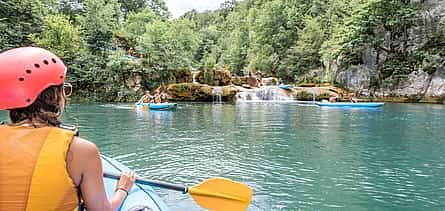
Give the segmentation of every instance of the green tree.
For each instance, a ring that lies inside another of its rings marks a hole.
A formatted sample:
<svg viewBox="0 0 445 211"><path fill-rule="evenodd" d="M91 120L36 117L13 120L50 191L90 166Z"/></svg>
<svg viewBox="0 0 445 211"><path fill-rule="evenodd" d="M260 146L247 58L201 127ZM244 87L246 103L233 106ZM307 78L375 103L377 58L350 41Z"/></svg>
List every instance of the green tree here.
<svg viewBox="0 0 445 211"><path fill-rule="evenodd" d="M77 57L83 55L85 50L85 46L81 36L81 30L79 26L72 25L67 16L63 15L49 15L45 17L44 16L44 20L41 34L34 34L30 35L30 40L34 42L36 45L49 50L53 52L60 57L66 62L71 62Z"/></svg>
<svg viewBox="0 0 445 211"><path fill-rule="evenodd" d="M116 36L121 40L124 40L126 43L126 48L135 47L137 43L138 39L140 39L145 32L147 28L144 26L156 20L159 20L159 16L157 16L150 8L146 8L139 12L130 12L127 16L126 21L122 24L120 29L115 32Z"/></svg>
<svg viewBox="0 0 445 211"><path fill-rule="evenodd" d="M243 7L241 7L235 12L230 13L227 18L225 32L222 33L227 35L222 37L220 41L222 46L222 57L220 61L221 65L228 64L232 72L238 75L243 75L245 69L247 65L247 53L249 46L248 39L249 41L249 28L248 24L246 20L248 14L246 9Z"/></svg>
<svg viewBox="0 0 445 211"><path fill-rule="evenodd" d="M159 73L163 83L167 83L171 78L173 74L176 70L185 68L190 69L192 61L193 53L197 47L197 38L191 29L190 22L186 20L180 20L170 23L159 20L156 20L151 23L146 25L146 31L139 41L136 49L140 52L145 55L149 62L149 66Z"/></svg>
<svg viewBox="0 0 445 211"><path fill-rule="evenodd" d="M76 17L77 16L82 14L82 10L84 6L83 3L84 0L44 0L44 1L51 13L56 14L63 14L67 16L68 16L71 21L75 21Z"/></svg>
<svg viewBox="0 0 445 211"><path fill-rule="evenodd" d="M307 17L304 20L305 27L301 30L299 30L298 35L299 38L295 45L286 51L286 56L280 61L279 72L279 76L288 80L289 81L293 81L297 79L297 76L311 69L319 67L322 65L319 53L322 44L324 40L324 32L320 23L317 18Z"/></svg>
<svg viewBox="0 0 445 211"><path fill-rule="evenodd" d="M286 50L293 44L297 37L296 34L296 28L291 25L293 22L287 20L289 19L286 8L290 5L289 4L285 4L281 1L268 1L262 5L257 9L253 8L249 10L250 31L249 32L249 45L250 47L248 51L249 69L254 70L261 70L272 74L276 74L279 62L279 61L283 56Z"/></svg>
<svg viewBox="0 0 445 211"><path fill-rule="evenodd" d="M41 1L37 0L5 0L0 2L0 32L1 36L0 41L0 50L4 50L20 46L27 46L32 44L32 40L29 40L29 34L41 33L42 18L46 12L45 8Z"/></svg>
<svg viewBox="0 0 445 211"><path fill-rule="evenodd" d="M97 53L108 51L112 45L112 40L114 32L118 27L120 18L120 9L117 0L85 0L84 4L85 8L85 16L80 17L80 21L85 32L85 39L89 47L92 52Z"/></svg>
<svg viewBox="0 0 445 211"><path fill-rule="evenodd" d="M164 0L119 0L119 2L121 6L121 10L124 14L128 14L131 12L140 12L147 8L148 8L153 11L159 16L166 18L169 16L168 8L167 7Z"/></svg>

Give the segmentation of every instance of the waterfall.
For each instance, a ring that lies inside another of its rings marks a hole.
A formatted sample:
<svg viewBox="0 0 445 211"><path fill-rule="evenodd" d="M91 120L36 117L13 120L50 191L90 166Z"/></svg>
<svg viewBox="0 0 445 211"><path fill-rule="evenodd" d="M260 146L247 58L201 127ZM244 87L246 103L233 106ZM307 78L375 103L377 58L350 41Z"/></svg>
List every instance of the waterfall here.
<svg viewBox="0 0 445 211"><path fill-rule="evenodd" d="M237 101L245 102L266 101L294 101L294 97L293 97L292 93L282 89L277 86L263 86L263 87L252 89L242 89L237 95Z"/></svg>
<svg viewBox="0 0 445 211"><path fill-rule="evenodd" d="M213 87L212 92L213 98L213 102L216 103L221 103L222 101L222 88L220 87Z"/></svg>
<svg viewBox="0 0 445 211"><path fill-rule="evenodd" d="M199 71L193 71L192 74L192 83L194 84L198 84L197 80L196 79L197 73L198 75Z"/></svg>

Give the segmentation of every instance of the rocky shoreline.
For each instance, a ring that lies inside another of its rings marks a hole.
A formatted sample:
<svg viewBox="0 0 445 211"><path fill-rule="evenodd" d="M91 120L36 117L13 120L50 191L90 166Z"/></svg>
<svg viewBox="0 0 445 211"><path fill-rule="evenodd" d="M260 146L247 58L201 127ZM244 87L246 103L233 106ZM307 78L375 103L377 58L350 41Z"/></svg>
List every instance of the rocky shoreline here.
<svg viewBox="0 0 445 211"><path fill-rule="evenodd" d="M211 86L206 84L188 83L181 83L179 84L170 84L167 89L167 96L170 101L189 101L212 102L219 97L220 100L224 102L235 102L241 99L240 95L249 92L253 93L254 97L242 98L243 101L255 100L259 96L266 95L263 99L259 98L258 100L275 100L269 95L276 95L278 100L280 96L284 96L284 100L297 101L319 101L323 99L328 99L330 94L335 93L340 95L342 101L346 102L349 101L348 94L350 91L339 87L324 85L310 87L304 86L295 86L290 90L281 89L274 85L261 87L247 88L244 86L231 85L223 86ZM445 104L445 98L436 97L422 98L416 98L404 96L378 96L374 97L366 96L359 96L359 101L366 102L377 102L414 103ZM269 90L273 90L271 94ZM266 94L260 93L262 92L266 92Z"/></svg>

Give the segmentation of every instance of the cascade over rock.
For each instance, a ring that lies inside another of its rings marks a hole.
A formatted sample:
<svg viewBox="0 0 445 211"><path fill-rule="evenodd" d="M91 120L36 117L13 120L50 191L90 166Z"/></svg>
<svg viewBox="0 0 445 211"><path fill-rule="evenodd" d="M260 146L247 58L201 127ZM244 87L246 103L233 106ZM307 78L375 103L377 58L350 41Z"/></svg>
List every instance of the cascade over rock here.
<svg viewBox="0 0 445 211"><path fill-rule="evenodd" d="M282 89L277 86L264 86L252 89L247 89L242 87L238 87L239 92L236 95L236 102L251 102L274 101L288 102L297 101L319 101L323 99L329 99L330 94L334 93L339 95L344 98L343 101L348 101L348 92L340 88L335 87L331 86L317 87L305 87L297 86L289 90Z"/></svg>

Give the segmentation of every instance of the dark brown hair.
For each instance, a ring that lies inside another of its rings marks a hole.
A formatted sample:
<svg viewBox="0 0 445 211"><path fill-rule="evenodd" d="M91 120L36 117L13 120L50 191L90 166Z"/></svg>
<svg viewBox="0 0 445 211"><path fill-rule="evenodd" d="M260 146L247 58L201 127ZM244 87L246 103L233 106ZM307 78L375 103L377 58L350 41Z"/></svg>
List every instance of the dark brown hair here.
<svg viewBox="0 0 445 211"><path fill-rule="evenodd" d="M57 126L61 123L60 118L61 113L60 102L64 97L63 90L63 84L58 86L51 86L45 89L32 104L28 106L23 108L11 109L9 114L11 119L12 123L17 124L21 124L25 123L30 124L35 127L53 126Z"/></svg>

